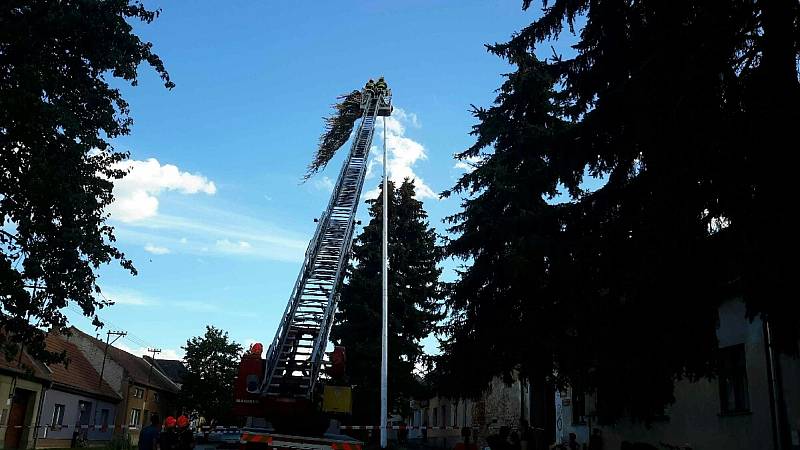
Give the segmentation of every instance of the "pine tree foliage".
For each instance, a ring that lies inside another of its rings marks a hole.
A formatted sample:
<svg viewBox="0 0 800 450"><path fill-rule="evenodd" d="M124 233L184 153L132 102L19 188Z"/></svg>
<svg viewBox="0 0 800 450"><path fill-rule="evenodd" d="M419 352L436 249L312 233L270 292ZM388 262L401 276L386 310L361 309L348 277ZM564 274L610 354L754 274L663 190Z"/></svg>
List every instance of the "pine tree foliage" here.
<svg viewBox="0 0 800 450"><path fill-rule="evenodd" d="M231 423L234 419L231 410L233 406L233 387L243 349L241 345L228 339L228 333L211 326L207 326L204 335L191 338L183 348L185 352L184 362L188 371L184 378L181 391L181 405L186 411L204 417L207 423Z"/></svg>
<svg viewBox="0 0 800 450"><path fill-rule="evenodd" d="M426 362L421 340L433 332L442 315L441 308L442 292L439 285L441 250L437 245L437 234L429 225L422 203L416 199L414 181L406 179L398 189L389 181L389 280L389 329L388 333L389 363L389 404L391 410L403 411L408 408L408 400L422 389L416 370ZM376 200L368 200L371 219L353 243L353 262L349 267L331 337L336 344L345 346L347 354L347 375L354 388L354 420L372 424L379 412L381 351L381 308L382 192Z"/></svg>
<svg viewBox="0 0 800 450"><path fill-rule="evenodd" d="M318 148L304 178L307 179L326 167L335 154L348 140L352 132L355 123L361 115L361 106L362 95L360 91L354 90L349 94L338 97L339 102L333 105L334 113L324 119L325 125L325 131L321 137Z"/></svg>
<svg viewBox="0 0 800 450"><path fill-rule="evenodd" d="M492 108L476 108L475 144L458 157L482 159L475 171L465 174L446 195L465 195L462 211L450 218L454 235L447 253L468 260L447 301L452 311L437 375L444 390L479 392L493 376L519 369L523 374L597 394L600 418L609 422L625 414L646 420L672 401L675 380L715 376L717 309L721 301L743 297L750 317L766 318L774 331L776 348L796 355L800 328L800 306L792 296L788 260L798 244L790 218L793 165L785 163L785 149L791 143L800 91L796 61L800 47L800 12L796 2L665 2L558 0L546 3L541 17L507 41L487 48L516 66L501 88ZM573 30L579 18L585 18L574 58L536 59L534 49L568 29ZM605 185L593 193L582 189L585 176L604 176ZM570 195L569 203L546 202L562 189Z"/></svg>
<svg viewBox="0 0 800 450"><path fill-rule="evenodd" d="M119 89L108 84L111 77L136 85L139 66L144 62L156 71L168 89L174 86L159 57L152 50L152 44L134 35L131 21L153 22L159 12L147 10L139 1L117 0L102 1L10 0L0 5L0 218L0 348L8 357L17 353L21 345L41 361L55 362L63 358L45 350L43 329L67 330L67 317L60 311L71 303L100 325L95 311L111 303L99 295L96 269L115 260L128 271L136 273L131 261L114 246L113 228L107 222L107 207L113 200L113 181L126 175L118 163L128 155L114 150L109 141L130 132L129 108Z"/></svg>

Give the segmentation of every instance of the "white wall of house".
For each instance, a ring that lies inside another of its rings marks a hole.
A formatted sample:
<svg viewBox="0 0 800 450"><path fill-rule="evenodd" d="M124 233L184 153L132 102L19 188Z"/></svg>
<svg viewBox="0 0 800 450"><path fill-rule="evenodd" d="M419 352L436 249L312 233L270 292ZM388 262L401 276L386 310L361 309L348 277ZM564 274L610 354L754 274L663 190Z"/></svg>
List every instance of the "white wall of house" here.
<svg viewBox="0 0 800 450"><path fill-rule="evenodd" d="M763 327L761 320L757 319L751 322L745 317L745 306L741 301L733 300L722 305L719 310L720 324L717 334L721 351L729 349L743 350L746 375L746 394L744 403L746 407L739 411L724 411L719 380L703 380L696 382L680 381L675 386L676 402L666 409L664 418L653 423L649 429L642 423L623 419L613 426L601 427L606 449L618 449L622 441L645 442L658 447L663 443L674 445L689 444L695 449L717 449L721 450L752 449L774 449L767 364ZM586 411L589 416L580 424L573 424L574 399L568 390L558 394L556 399L557 427L557 441L564 442L570 432L576 433L581 444L587 442L590 427L597 427L596 422L591 415L593 408L591 397L586 398ZM780 357L784 385L786 409L792 433L797 436L800 424L800 360Z"/></svg>
<svg viewBox="0 0 800 450"><path fill-rule="evenodd" d="M484 447L486 437L499 431L500 427L505 426L518 431L521 418L530 419L529 388L527 384L516 381L509 385L505 384L500 378L495 378L481 397L477 400L458 398L434 397L425 401L412 401L412 416L409 423L414 426L428 426L427 439L431 445L452 448L456 443L462 442L461 427L468 427L472 429L472 441ZM409 433L410 439L423 437L420 431L414 430Z"/></svg>
<svg viewBox="0 0 800 450"><path fill-rule="evenodd" d="M90 429L85 432L89 441L107 441L111 439L113 434L116 414L116 404L91 397L69 392L61 391L56 388L52 388L47 391L42 405L40 422L42 426L38 433L39 440L71 440L76 425L81 423L81 401L84 405L85 414L82 424L102 426L104 417L108 428L104 431L100 429ZM63 408L63 416L61 420L62 427L58 427L53 420L57 405Z"/></svg>

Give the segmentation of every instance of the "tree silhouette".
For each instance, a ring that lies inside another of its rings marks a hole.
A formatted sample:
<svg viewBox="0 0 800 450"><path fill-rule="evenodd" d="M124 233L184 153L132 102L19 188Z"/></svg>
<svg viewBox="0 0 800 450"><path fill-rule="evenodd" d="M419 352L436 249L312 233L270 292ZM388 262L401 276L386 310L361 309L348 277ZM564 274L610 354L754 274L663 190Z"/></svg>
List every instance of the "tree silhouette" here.
<svg viewBox="0 0 800 450"><path fill-rule="evenodd" d="M519 369L524 375L597 393L600 419L611 421L625 413L646 420L672 401L675 379L715 376L717 306L724 300L743 297L750 317L762 316L773 326L776 348L796 355L800 322L798 303L781 293L791 291L789 266L784 263L797 246L790 218L793 165L784 163L783 149L791 142L800 90L797 77L798 5L791 2L643 2L558 0L547 3L542 16L505 43L488 46L490 51L514 64L492 108L476 108L475 145L458 156L483 160L473 172L465 174L446 195L464 194L463 210L451 218L455 235L447 253L469 260L447 301L453 312L440 364L444 388L481 390L493 375ZM534 49L574 26L579 17L585 19L573 58L536 59ZM605 185L592 193L583 187L586 176L604 177ZM550 200L563 189L570 201L556 204ZM472 367L476 377L457 376Z"/></svg>
<svg viewBox="0 0 800 450"><path fill-rule="evenodd" d="M184 359L188 373L184 376L181 392L181 403L185 410L196 413L206 419L207 423L224 423L233 420L232 410L233 404L233 386L238 370L242 350L242 346L235 342L229 340L228 333L211 326L206 326L206 331L203 336L194 337L188 340L184 349L186 353Z"/></svg>
<svg viewBox="0 0 800 450"><path fill-rule="evenodd" d="M437 236L434 229L430 228L421 202L414 198L415 192L414 181L406 179L398 189L389 181L389 330L388 334L389 404L390 410L405 411L408 407L408 400L422 389L416 373L418 366L424 364L424 352L420 341L430 334L442 316L440 311L442 294L439 284L441 250L436 246ZM377 199L368 200L371 219L353 245L353 262L348 269L346 283L343 287L335 324L331 332L331 340L347 349L347 374L354 389L353 419L362 423L373 423L378 417L381 357L381 310L382 189Z"/></svg>
<svg viewBox="0 0 800 450"><path fill-rule="evenodd" d="M107 78L114 77L136 85L139 64L146 63L160 75L167 89L174 86L159 57L152 50L152 43L142 41L132 31L129 19L151 23L159 12L147 10L140 2L123 0L67 2L52 0L23 1L13 0L0 5L0 208L3 222L0 231L0 347L8 358L17 353L21 344L35 356L44 361L57 361L64 357L46 352L43 329L66 330L67 320L61 310L71 302L99 325L95 310L111 303L100 297L96 271L100 265L116 260L131 273L136 273L131 261L114 246L113 228L107 222L106 208L113 200L113 181L126 175L118 164L129 155L114 150L109 140L129 133L132 120L120 90L109 85Z"/></svg>

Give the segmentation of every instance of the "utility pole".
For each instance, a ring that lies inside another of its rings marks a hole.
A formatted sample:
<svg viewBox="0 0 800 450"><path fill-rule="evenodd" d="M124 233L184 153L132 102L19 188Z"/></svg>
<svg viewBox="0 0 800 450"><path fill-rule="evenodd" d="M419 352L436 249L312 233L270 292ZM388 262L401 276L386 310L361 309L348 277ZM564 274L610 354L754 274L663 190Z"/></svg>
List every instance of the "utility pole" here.
<svg viewBox="0 0 800 450"><path fill-rule="evenodd" d="M150 364L150 370L148 376L148 381L149 383L152 373L153 367L155 364L155 360L156 354L157 354L163 351L162 350L157 348L148 348L147 351L152 354L152 361Z"/></svg>
<svg viewBox="0 0 800 450"><path fill-rule="evenodd" d="M384 142L383 149L383 199L382 222L382 346L381 369L381 393L380 444L381 448L387 448L388 397L387 393L388 389L387 383L388 365L388 177L386 136L386 117L383 117L383 124L384 128L383 133Z"/></svg>
<svg viewBox="0 0 800 450"><path fill-rule="evenodd" d="M114 343L119 339L127 335L127 332L123 331L112 331L107 331L107 337L102 363L98 386L102 386L105 364L108 350L110 345ZM110 339L112 335L116 337L114 339L112 342Z"/></svg>

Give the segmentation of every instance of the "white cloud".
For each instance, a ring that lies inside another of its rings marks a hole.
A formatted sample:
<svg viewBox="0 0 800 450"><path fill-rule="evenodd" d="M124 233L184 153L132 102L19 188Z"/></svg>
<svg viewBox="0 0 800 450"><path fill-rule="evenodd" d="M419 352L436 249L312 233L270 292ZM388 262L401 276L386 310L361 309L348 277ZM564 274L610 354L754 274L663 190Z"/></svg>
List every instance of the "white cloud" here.
<svg viewBox="0 0 800 450"><path fill-rule="evenodd" d="M170 253L170 249L166 247L154 245L150 243L147 243L144 248L144 250L150 253L158 255L162 255Z"/></svg>
<svg viewBox="0 0 800 450"><path fill-rule="evenodd" d="M162 349L162 352L158 356L159 359L165 359L182 360L184 356L184 351L181 349L176 350L174 349Z"/></svg>
<svg viewBox="0 0 800 450"><path fill-rule="evenodd" d="M278 261L294 262L301 261L308 244L309 234L313 233L312 224L307 229L287 230L268 221L218 208L212 208L194 204L183 206L183 216L162 214L134 223L116 225L117 238L126 242L142 245L149 243L157 243L175 252L184 254L230 256L245 256Z"/></svg>
<svg viewBox="0 0 800 450"><path fill-rule="evenodd" d="M315 179L313 184L315 188L328 192L332 192L334 188L335 183L329 176L324 176L320 179Z"/></svg>
<svg viewBox="0 0 800 450"><path fill-rule="evenodd" d="M237 317L254 317L253 311L242 311L235 308L225 307L231 302L221 300L207 301L200 299L175 299L171 298L166 302L131 289L108 288L103 288L104 295L108 299L115 302L116 305L150 306L169 305L170 308L177 308L189 312L211 314L218 314Z"/></svg>
<svg viewBox="0 0 800 450"><path fill-rule="evenodd" d="M226 239L221 240L217 240L215 244L217 249L223 252L228 253L245 253L250 252L253 248L252 244L246 241L241 240L236 242Z"/></svg>
<svg viewBox="0 0 800 450"><path fill-rule="evenodd" d="M474 156L472 157L468 157L462 160L459 160L455 163L454 168L462 170L466 172L471 172L475 170L476 166L483 160L483 156Z"/></svg>
<svg viewBox="0 0 800 450"><path fill-rule="evenodd" d="M117 342L113 346L134 355L139 356L147 356L152 357L152 352L149 352L147 347L135 346L129 346L121 342ZM184 356L184 351L181 349L165 349L160 349L162 351L156 355L156 359L165 359L182 360Z"/></svg>
<svg viewBox="0 0 800 450"><path fill-rule="evenodd" d="M114 302L117 305L144 306L158 305L157 301L136 291L126 289L112 288L104 288L102 290L104 298Z"/></svg>
<svg viewBox="0 0 800 450"><path fill-rule="evenodd" d="M416 114L412 112L408 112L403 109L399 108L395 108L392 112L393 116L398 119L405 123L409 124L415 128L421 128L421 124ZM387 121L387 126L389 125Z"/></svg>
<svg viewBox="0 0 800 450"><path fill-rule="evenodd" d="M416 198L438 198L434 191L414 172L414 167L418 161L427 159L427 152L422 144L405 136L406 126L421 127L416 114L407 112L400 108L395 107L392 116L386 118L386 142L388 153L387 163L390 179L399 185L406 178L415 180ZM381 153L384 129L383 123L377 123L380 145L374 145L370 152L374 155L368 164L367 177L370 178L376 175L377 167L382 165L382 157ZM375 198L380 190L376 188L365 193L364 198Z"/></svg>
<svg viewBox="0 0 800 450"><path fill-rule="evenodd" d="M169 164L163 165L153 157L144 161L132 160L120 162L118 168L130 169L129 173L123 178L114 182L114 190L115 200L109 209L113 218L125 222L134 222L153 217L157 214L159 202L158 197L165 190L179 192L185 194L204 193L210 195L215 194L216 188L215 184L202 175L181 171L177 166Z"/></svg>

